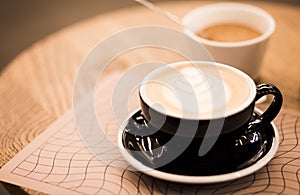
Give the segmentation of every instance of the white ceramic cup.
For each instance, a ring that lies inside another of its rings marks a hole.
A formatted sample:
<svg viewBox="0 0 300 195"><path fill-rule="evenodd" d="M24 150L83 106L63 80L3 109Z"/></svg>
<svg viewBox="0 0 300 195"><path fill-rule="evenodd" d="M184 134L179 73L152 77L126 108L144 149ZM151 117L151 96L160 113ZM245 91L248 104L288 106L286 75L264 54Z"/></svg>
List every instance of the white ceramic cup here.
<svg viewBox="0 0 300 195"><path fill-rule="evenodd" d="M271 15L259 8L251 5L236 3L216 3L197 8L186 14L182 21L185 33L206 47L216 62L227 64L239 69L250 75L253 79L257 79L259 75L259 71L269 38L273 33L275 29L275 22ZM245 25L257 30L262 33L260 36L249 40L237 42L221 42L204 39L196 35L196 33L207 27L222 23L236 23Z"/></svg>

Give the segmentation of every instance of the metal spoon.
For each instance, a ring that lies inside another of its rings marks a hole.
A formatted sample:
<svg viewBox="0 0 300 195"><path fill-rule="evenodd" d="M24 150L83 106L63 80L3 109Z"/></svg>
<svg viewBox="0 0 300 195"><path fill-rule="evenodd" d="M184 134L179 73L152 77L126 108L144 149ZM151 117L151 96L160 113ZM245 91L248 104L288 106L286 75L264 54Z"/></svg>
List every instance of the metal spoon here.
<svg viewBox="0 0 300 195"><path fill-rule="evenodd" d="M183 27L185 27L184 26L181 19L180 19L175 15L161 8L146 0L133 0L152 10L155 12L167 17L168 18ZM201 31L197 32L202 35L201 36L201 37L206 38L210 37L205 32Z"/></svg>
<svg viewBox="0 0 300 195"><path fill-rule="evenodd" d="M182 26L183 26L182 22L178 17L171 13L161 8L146 0L133 0L141 4L157 13L158 13L167 17L176 23Z"/></svg>

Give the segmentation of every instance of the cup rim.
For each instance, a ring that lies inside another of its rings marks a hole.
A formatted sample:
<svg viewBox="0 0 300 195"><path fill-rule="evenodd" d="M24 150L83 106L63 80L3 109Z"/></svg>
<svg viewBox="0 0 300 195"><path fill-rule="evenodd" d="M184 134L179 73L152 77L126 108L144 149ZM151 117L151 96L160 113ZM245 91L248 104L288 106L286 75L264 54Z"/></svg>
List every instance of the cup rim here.
<svg viewBox="0 0 300 195"><path fill-rule="evenodd" d="M208 61L201 61L199 60L195 61L191 60L193 61L182 61L165 65L154 70L149 73L143 80L140 86L139 91L140 97L145 104L150 108L163 115L175 118L187 120L209 120L222 118L226 118L230 116L232 116L242 111L252 104L256 96L256 85L251 77L242 71L238 69L228 65L216 62ZM151 77L157 73L167 69L171 67L175 67L180 65L184 65L185 64L203 64L217 66L223 67L232 71L236 73L245 79L249 85L250 91L250 95L245 102L244 102L239 106L233 109L232 109L224 115L223 116L199 117L189 116L191 117L184 117L177 115L173 113L164 113L157 109L150 106L149 103L153 101L146 95L146 91L144 86L143 83L147 82Z"/></svg>
<svg viewBox="0 0 300 195"><path fill-rule="evenodd" d="M262 9L258 7L252 5L241 3L233 3L229 2L231 3L215 3L206 5L196 8L192 10L186 14L185 15L182 20L183 27L183 31L188 35L199 42L201 42L207 45L221 47L241 47L255 44L263 41L267 39L272 35L275 30L276 24L274 19L269 13ZM207 9L220 7L223 9L233 8L232 7L249 12L252 12L260 15L264 17L265 17L269 24L269 28L263 33L259 36L249 40L233 42L226 42L214 41L199 37L187 27L187 25L188 21L192 19L193 15L198 12L203 10L207 10Z"/></svg>

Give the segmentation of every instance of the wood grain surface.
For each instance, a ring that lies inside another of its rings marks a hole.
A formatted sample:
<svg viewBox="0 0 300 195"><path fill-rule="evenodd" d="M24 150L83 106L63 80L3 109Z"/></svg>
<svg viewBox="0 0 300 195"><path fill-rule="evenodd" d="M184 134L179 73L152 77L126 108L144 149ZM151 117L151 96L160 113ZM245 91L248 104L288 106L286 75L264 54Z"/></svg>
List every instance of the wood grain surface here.
<svg viewBox="0 0 300 195"><path fill-rule="evenodd" d="M181 27L167 19L141 6L134 6L97 16L63 29L40 41L20 54L0 75L0 92L1 96L0 103L0 137L1 141L0 148L0 168L56 119L72 106L72 93L75 77L80 64L91 48L112 34L129 27L144 25L162 25L181 29ZM284 96L284 107L292 109L296 112L300 111L300 40L300 7L281 4L254 2L247 2L267 10L276 19L277 27L268 47L260 74L261 81L275 84L280 88ZM181 17L189 11L207 3L200 1L165 2L158 5ZM126 55L119 59L117 68L124 68L158 56L154 53L152 54Z"/></svg>

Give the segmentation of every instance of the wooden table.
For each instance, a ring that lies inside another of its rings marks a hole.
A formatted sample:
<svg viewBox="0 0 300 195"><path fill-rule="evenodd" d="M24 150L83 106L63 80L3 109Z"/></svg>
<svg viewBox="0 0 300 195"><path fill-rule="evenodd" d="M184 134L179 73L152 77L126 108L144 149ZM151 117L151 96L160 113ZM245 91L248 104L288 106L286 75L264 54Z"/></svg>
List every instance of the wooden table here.
<svg viewBox="0 0 300 195"><path fill-rule="evenodd" d="M40 41L17 56L1 74L0 79L0 92L1 96L0 103L0 137L1 141L0 148L0 167L2 166L62 114L71 107L73 86L76 74L81 62L95 44L109 36L113 33L129 27L144 25L162 25L181 29L178 25L163 17L141 6L135 6L97 16L75 24L51 35ZM299 22L300 14L300 7L281 4L254 2L248 2L264 9L274 16L277 24L276 32L272 38L264 60L260 75L263 82L273 83L280 88L284 96L284 107L300 110L300 60L299 56L300 50L300 26ZM140 53L122 56L117 61L118 66L111 67L123 69L132 65L149 60L162 58L169 62L172 57L168 54L157 57L156 52ZM198 1L183 2L165 2L158 5L181 17L192 9L207 3Z"/></svg>

